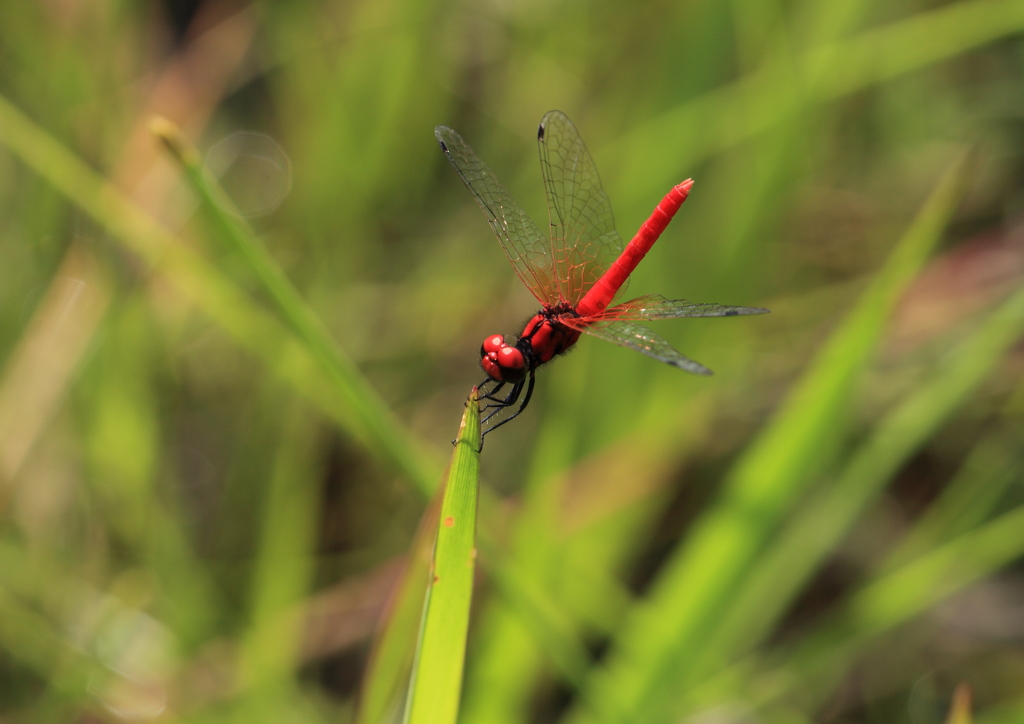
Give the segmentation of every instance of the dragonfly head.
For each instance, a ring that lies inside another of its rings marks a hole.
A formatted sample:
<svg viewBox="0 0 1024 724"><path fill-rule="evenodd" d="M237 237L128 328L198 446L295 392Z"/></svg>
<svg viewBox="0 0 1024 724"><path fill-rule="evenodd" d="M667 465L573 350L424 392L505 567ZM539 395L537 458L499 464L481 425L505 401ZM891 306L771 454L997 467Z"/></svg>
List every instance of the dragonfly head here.
<svg viewBox="0 0 1024 724"><path fill-rule="evenodd" d="M527 370L526 360L523 354L517 347L508 345L502 335L493 335L485 339L481 347L481 366L490 378L498 382L507 382L514 383L522 381L526 375Z"/></svg>

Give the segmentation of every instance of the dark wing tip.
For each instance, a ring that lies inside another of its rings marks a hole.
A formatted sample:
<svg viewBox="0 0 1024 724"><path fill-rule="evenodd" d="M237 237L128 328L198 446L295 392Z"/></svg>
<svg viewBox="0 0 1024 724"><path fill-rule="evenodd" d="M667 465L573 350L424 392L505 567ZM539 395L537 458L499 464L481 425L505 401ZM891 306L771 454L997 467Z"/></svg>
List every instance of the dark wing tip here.
<svg viewBox="0 0 1024 724"><path fill-rule="evenodd" d="M568 118L562 111L556 110L550 110L543 116L538 128L537 140L541 142L545 141L545 136L547 127L551 119L558 119L572 125Z"/></svg>
<svg viewBox="0 0 1024 724"><path fill-rule="evenodd" d="M736 307L725 312L722 316L728 317L735 316L741 316L765 314L770 313L771 310L765 308L749 307Z"/></svg>
<svg viewBox="0 0 1024 724"><path fill-rule="evenodd" d="M704 376L713 376L715 372L695 361L684 357L681 359L675 359L665 360L671 365L688 373Z"/></svg>
<svg viewBox="0 0 1024 724"><path fill-rule="evenodd" d="M444 138L447 136L457 136L457 134L449 127L442 125L437 125L435 128L435 137L438 141L443 151L447 152L447 146L444 142Z"/></svg>

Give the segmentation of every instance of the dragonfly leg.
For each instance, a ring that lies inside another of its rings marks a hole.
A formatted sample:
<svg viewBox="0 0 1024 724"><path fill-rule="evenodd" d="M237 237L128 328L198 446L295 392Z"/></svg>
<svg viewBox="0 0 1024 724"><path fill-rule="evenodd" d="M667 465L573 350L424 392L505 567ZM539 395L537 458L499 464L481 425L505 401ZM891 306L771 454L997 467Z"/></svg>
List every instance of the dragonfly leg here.
<svg viewBox="0 0 1024 724"><path fill-rule="evenodd" d="M482 409L495 411L486 414L480 422L481 426L502 410L515 404L518 399L523 387L523 382L514 384L504 399L494 396L506 385L505 381L498 381L488 378L477 386L478 394L478 400L491 400L494 404L486 404ZM488 383L495 383L494 388L488 392L481 394ZM458 441L453 439L451 444L455 445Z"/></svg>
<svg viewBox="0 0 1024 724"><path fill-rule="evenodd" d="M477 385L478 400L491 400L498 403L503 401L493 396L505 385L504 381L497 381L490 377L486 377L482 382ZM485 391L486 386L493 383L495 386L488 392ZM487 405L482 409L488 409L488 408L502 405ZM451 441L453 446L457 444L457 438Z"/></svg>
<svg viewBox="0 0 1024 724"><path fill-rule="evenodd" d="M522 385L520 385L520 390L516 392L515 387L504 400L497 400L492 404L485 405L482 409L485 410L495 410L495 413L515 404L521 391ZM486 415L486 419L490 417L494 412Z"/></svg>
<svg viewBox="0 0 1024 724"><path fill-rule="evenodd" d="M481 433L481 450L482 448L484 436L489 433L507 423L522 413L527 406L531 398L535 382L535 373L531 370L529 378L529 383L523 400L518 409L515 413L491 427ZM497 410L486 417L484 423L501 410ZM515 386L521 391L523 383L520 383ZM515 404L516 399L512 399L507 406Z"/></svg>
<svg viewBox="0 0 1024 724"><path fill-rule="evenodd" d="M497 382L489 378L478 386L478 399L490 400L496 402L500 402L501 400L495 396L504 386L507 383L503 381ZM495 386L489 392L485 392L484 387L491 382L496 382Z"/></svg>
<svg viewBox="0 0 1024 724"><path fill-rule="evenodd" d="M488 429L484 429L489 421L496 415L508 408L515 405L524 387L525 381L521 381L514 384L511 390L504 400L499 401L494 404L485 406L484 410L493 409L493 411L485 415L480 422L482 431L480 435L480 443L477 452L482 452L484 441L484 436L491 430L501 426L506 420L498 423ZM531 373L530 385L527 395L527 400L532 392L533 382L533 377ZM522 407L509 418L514 417L522 411Z"/></svg>
<svg viewBox="0 0 1024 724"><path fill-rule="evenodd" d="M521 394L524 384L523 380L514 385L504 400L496 400L495 404L485 405L484 410L492 409L493 411L485 415L481 421L481 426L485 425L488 421L503 410L515 404Z"/></svg>

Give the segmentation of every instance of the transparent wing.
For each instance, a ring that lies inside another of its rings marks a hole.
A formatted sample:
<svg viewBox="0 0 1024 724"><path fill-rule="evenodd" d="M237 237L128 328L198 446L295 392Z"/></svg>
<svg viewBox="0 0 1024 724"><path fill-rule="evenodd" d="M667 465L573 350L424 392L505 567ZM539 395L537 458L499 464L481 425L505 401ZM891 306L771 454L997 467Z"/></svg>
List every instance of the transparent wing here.
<svg viewBox="0 0 1024 724"><path fill-rule="evenodd" d="M573 324L574 320L562 320L565 324L591 335L624 347L632 348L658 360L694 374L705 375L713 374L711 370L681 354L654 332L646 327L630 322L621 321L599 322L595 324Z"/></svg>
<svg viewBox="0 0 1024 724"><path fill-rule="evenodd" d="M770 310L762 308L731 306L712 303L694 303L684 300L669 300L660 295L647 295L609 308L601 315L603 319L626 320L645 320L687 317L723 317L769 313Z"/></svg>
<svg viewBox="0 0 1024 724"><path fill-rule="evenodd" d="M515 202L494 174L457 132L445 126L436 126L435 135L449 161L472 194L485 215L515 271L534 296L542 303L557 303L557 292L552 282L553 271L549 244L537 226Z"/></svg>
<svg viewBox="0 0 1024 724"><path fill-rule="evenodd" d="M623 242L615 228L613 215L608 198L603 189L596 166L574 125L561 111L550 111L543 117L538 130L538 144L549 212L550 255L554 265L554 277L560 301L566 301L575 305L623 250Z"/></svg>

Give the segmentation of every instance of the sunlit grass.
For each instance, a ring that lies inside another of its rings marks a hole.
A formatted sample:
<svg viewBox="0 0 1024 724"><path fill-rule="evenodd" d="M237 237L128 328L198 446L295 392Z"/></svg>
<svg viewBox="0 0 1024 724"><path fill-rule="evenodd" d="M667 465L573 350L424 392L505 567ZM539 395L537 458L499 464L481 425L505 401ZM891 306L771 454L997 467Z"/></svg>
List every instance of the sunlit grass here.
<svg viewBox="0 0 1024 724"><path fill-rule="evenodd" d="M467 402L466 409L455 443L455 449L446 478L439 513L416 651L412 667L408 698L404 719L407 724L454 724L458 717L477 552L476 543L480 440L479 409L475 387Z"/></svg>
<svg viewBox="0 0 1024 724"><path fill-rule="evenodd" d="M525 722L924 722L1016 722L1024 710L1019 639L1022 420L1020 203L1021 3L1009 0L903 4L836 2L445 6L410 0L337 6L299 2L234 10L210 1L178 31L157 6L23 4L3 10L0 29L0 543L0 717L5 721L397 721ZM462 129L536 220L545 219L533 135L541 114L558 107L575 120L598 165L625 237L673 183L694 176L695 192L631 281L630 292L773 308L768 318L669 321L656 330L718 374L698 380L593 339L538 373L536 400L520 418L488 438L477 478L475 446L455 446L459 512L435 493L485 334L511 331L535 310L429 133L439 123ZM291 192L274 212L243 220L205 167L202 152L239 129L268 134L289 155ZM432 567L443 583L454 564L457 594L424 597ZM171 154L148 131L154 114L170 119L159 133Z"/></svg>

